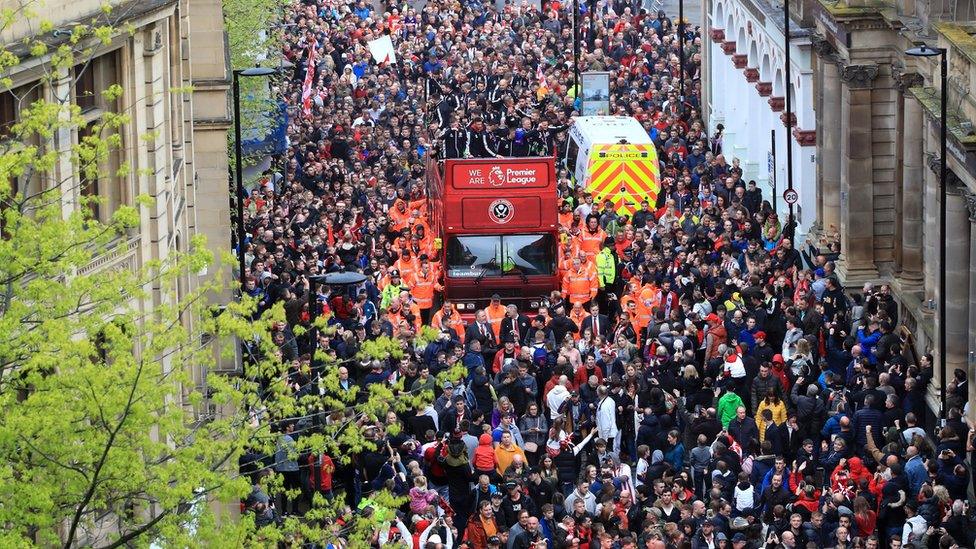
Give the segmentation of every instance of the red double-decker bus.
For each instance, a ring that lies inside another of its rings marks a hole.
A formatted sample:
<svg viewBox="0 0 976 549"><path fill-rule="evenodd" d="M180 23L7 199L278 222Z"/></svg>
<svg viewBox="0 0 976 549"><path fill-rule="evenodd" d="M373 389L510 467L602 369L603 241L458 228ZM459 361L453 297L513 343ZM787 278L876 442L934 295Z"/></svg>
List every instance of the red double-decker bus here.
<svg viewBox="0 0 976 549"><path fill-rule="evenodd" d="M440 240L446 298L454 302L462 315L470 320L476 310L488 305L492 294L499 294L504 304L514 303L522 310L537 308L559 284L557 266L558 223L557 218L557 186L553 157L526 157L522 158L503 158L430 160L427 167L427 177L432 229Z"/></svg>

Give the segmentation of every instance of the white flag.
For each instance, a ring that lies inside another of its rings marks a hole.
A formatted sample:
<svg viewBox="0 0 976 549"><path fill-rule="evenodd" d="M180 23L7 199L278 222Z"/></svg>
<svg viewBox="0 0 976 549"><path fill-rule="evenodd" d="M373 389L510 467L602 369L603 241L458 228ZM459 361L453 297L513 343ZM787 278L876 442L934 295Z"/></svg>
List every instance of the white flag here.
<svg viewBox="0 0 976 549"><path fill-rule="evenodd" d="M375 62L379 64L388 63L396 64L396 56L391 37L389 35L385 35L368 43L368 47Z"/></svg>

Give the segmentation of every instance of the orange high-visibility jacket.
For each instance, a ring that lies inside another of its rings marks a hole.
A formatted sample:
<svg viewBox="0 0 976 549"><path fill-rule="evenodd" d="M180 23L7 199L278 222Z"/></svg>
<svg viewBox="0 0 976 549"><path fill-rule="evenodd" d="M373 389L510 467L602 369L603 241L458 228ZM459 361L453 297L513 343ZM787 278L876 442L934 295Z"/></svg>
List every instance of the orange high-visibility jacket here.
<svg viewBox="0 0 976 549"><path fill-rule="evenodd" d="M500 328L502 320L505 318L507 308L501 304L495 305L490 303L485 309L487 319L495 335L496 341L500 341Z"/></svg>
<svg viewBox="0 0 976 549"><path fill-rule="evenodd" d="M573 308L568 315L568 316L577 326L581 328L585 319L590 316L582 309L577 310ZM574 339L578 341L582 331L582 329L572 334Z"/></svg>
<svg viewBox="0 0 976 549"><path fill-rule="evenodd" d="M583 228L577 237L579 245L579 249L585 252L588 257L592 257L599 253L603 245L607 235L603 229L598 228L596 232L590 232L589 229Z"/></svg>
<svg viewBox="0 0 976 549"><path fill-rule="evenodd" d="M390 229L395 232L399 232L410 225L408 221L411 215L411 211L409 207L407 207L402 211L399 210L399 203L407 204L400 199L398 199L389 210L387 214L390 219Z"/></svg>
<svg viewBox="0 0 976 549"><path fill-rule="evenodd" d="M463 343L464 335L464 327L460 315L456 310L452 303L450 311L447 316L446 323L450 329L454 329L460 339ZM440 330L442 325L442 320L445 320L443 308L440 308L433 316L431 320L431 324L435 329Z"/></svg>
<svg viewBox="0 0 976 549"><path fill-rule="evenodd" d="M429 270L425 276L421 270L412 275L410 279L405 279L405 282L410 289L411 295L415 301L418 308L424 310L432 308L435 292L441 292L442 288L434 274Z"/></svg>
<svg viewBox="0 0 976 549"><path fill-rule="evenodd" d="M585 268L581 268L578 270L572 270L566 273L563 279L562 288L562 293L563 297L568 299L573 304L584 304L592 299L596 297L598 289L598 281L596 276Z"/></svg>
<svg viewBox="0 0 976 549"><path fill-rule="evenodd" d="M572 211L564 213L559 213L557 218L559 225L567 230L567 231L571 229L573 221L574 215Z"/></svg>
<svg viewBox="0 0 976 549"><path fill-rule="evenodd" d="M419 272L419 263L415 256L411 255L410 260L405 260L405 258L401 257L394 263L393 267L399 271L402 280L406 283L413 278L413 276Z"/></svg>

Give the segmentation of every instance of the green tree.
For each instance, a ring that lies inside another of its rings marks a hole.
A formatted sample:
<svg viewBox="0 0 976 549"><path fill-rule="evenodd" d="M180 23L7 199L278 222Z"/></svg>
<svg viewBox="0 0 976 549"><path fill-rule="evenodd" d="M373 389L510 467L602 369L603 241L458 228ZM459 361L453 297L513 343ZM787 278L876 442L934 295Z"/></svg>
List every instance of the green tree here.
<svg viewBox="0 0 976 549"><path fill-rule="evenodd" d="M382 424L386 414L431 402L431 392L406 393L400 385L370 387L368 393L297 397L270 336L271 327L285 318L280 304L253 320L254 302L230 303L220 311L211 310L208 300L222 289L219 277L179 291L180 280L204 270L213 258L201 237L192 238L187 251L129 269L100 270L89 267L105 254L125 254L125 237L137 231L150 201L144 197L118 208L106 219L93 216L102 199L79 192L85 181L105 173L106 159L123 145L120 134L129 126L132 101L117 84L103 93L122 107L87 126L79 107L65 98L46 99L17 92L18 119L0 143L0 423L0 547L43 546L193 546L216 547L263 546L274 540L370 539L388 517L381 513L354 513L337 502L320 501L305 517L258 529L252 515L237 516L238 503L252 490L249 480L237 474L237 460L247 448L272 453L278 436L271 428L283 420L316 413L333 419L301 438L298 451L327 452L340 461L378 444L359 427ZM114 21L111 8L96 19L74 25L69 39L53 46L38 38L0 48L0 76L8 75L23 58L51 55L37 86L51 83L70 68L89 61L99 46L129 31ZM208 371L218 356L232 359L235 340L251 342L255 352L241 376L207 375L201 386L191 372ZM402 357L405 345L423 345L434 335L427 331L410 340L381 339L364 346L356 360ZM40 14L27 10L0 12L0 31L25 17L40 22ZM71 149L55 146L55 135L89 129ZM326 364L323 387L337 388L336 360L321 355ZM387 493L372 495L376 510L399 504ZM270 475L266 488L272 496L281 490L281 479ZM1 78L0 89L14 93L11 78ZM13 182L36 180L35 192ZM122 165L116 175L127 175L129 167ZM322 318L318 329L332 330ZM168 90L176 96L190 90Z"/></svg>

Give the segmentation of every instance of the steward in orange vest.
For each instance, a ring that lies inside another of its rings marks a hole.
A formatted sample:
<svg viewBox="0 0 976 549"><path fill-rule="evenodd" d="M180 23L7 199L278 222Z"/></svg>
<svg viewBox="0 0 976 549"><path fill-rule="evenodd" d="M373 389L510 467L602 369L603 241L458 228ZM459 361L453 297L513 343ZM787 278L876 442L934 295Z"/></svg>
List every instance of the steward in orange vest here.
<svg viewBox="0 0 976 549"><path fill-rule="evenodd" d="M586 253L587 257L591 258L599 253L606 239L606 233L599 225L599 218L595 215L591 214L587 219L587 226L581 231L577 237L578 246L580 250Z"/></svg>
<svg viewBox="0 0 976 549"><path fill-rule="evenodd" d="M590 271L583 267L581 262L578 258L573 260L573 265L570 271L564 275L562 286L562 295L564 299L568 299L573 305L577 304L582 305L596 297L598 290L598 284L597 277Z"/></svg>
<svg viewBox="0 0 976 549"><path fill-rule="evenodd" d="M410 290L410 293L420 312L421 317L425 323L430 320L431 310L434 305L434 300L435 292L441 292L443 289L439 283L434 273L431 271L429 263L422 263L419 271L411 275L411 278L404 280Z"/></svg>
<svg viewBox="0 0 976 549"><path fill-rule="evenodd" d="M487 320L491 327L495 335L496 341L500 340L500 331L502 320L505 318L507 309L500 301L500 296L497 294L492 295L490 304L484 309L486 314Z"/></svg>

